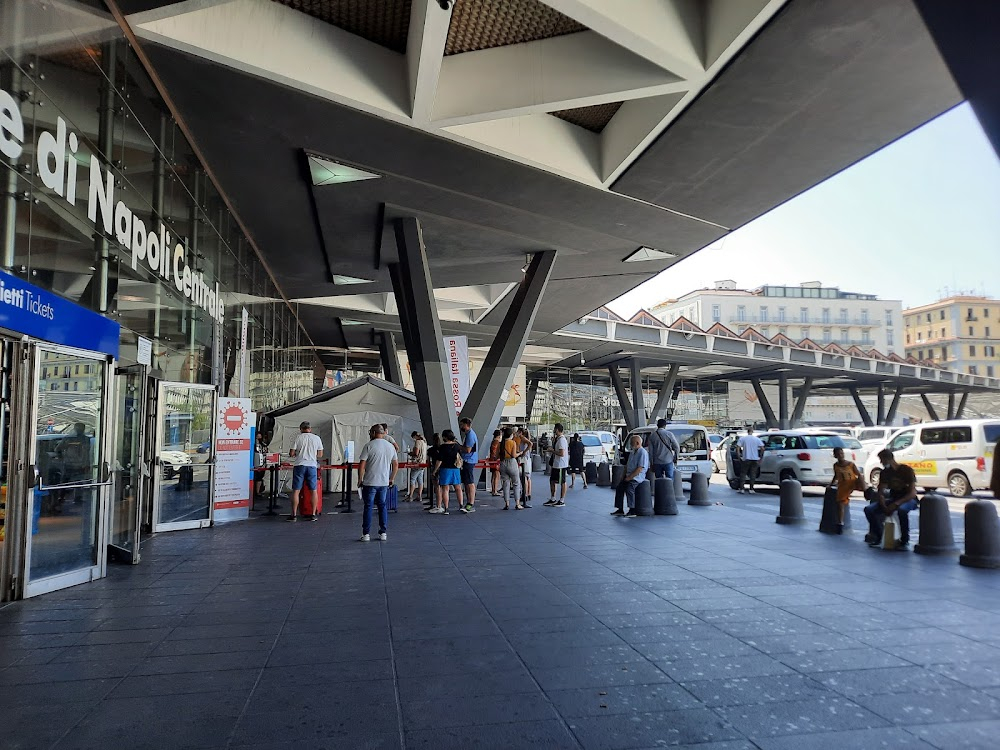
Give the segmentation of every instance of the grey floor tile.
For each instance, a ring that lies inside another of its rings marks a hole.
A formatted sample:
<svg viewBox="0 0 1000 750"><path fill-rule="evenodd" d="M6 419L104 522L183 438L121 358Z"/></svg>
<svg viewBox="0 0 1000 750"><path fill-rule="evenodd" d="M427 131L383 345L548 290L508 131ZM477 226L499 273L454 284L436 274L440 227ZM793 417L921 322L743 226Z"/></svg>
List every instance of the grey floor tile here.
<svg viewBox="0 0 1000 750"><path fill-rule="evenodd" d="M763 654L748 656L716 657L688 659L656 663L672 679L679 682L702 680L786 674L792 673L792 669L773 658Z"/></svg>
<svg viewBox="0 0 1000 750"><path fill-rule="evenodd" d="M432 729L555 720L559 718L551 703L539 692L525 694L483 695L474 697L468 703L432 698L404 702L402 706L404 729L409 732Z"/></svg>
<svg viewBox="0 0 1000 750"><path fill-rule="evenodd" d="M812 750L843 750L857 748L868 750L931 750L932 746L921 740L902 728L888 728L849 730L812 734L755 739L755 746L763 750L801 750L805 748Z"/></svg>
<svg viewBox="0 0 1000 750"><path fill-rule="evenodd" d="M618 715L573 718L569 723L571 729L586 750L624 750L630 748L657 747L671 745L704 743L741 738L740 733L709 709L697 709L635 714L626 717Z"/></svg>
<svg viewBox="0 0 1000 750"><path fill-rule="evenodd" d="M780 654L776 658L798 671L807 673L837 671L859 669L910 666L909 662L872 647L861 647L852 649L796 654Z"/></svg>
<svg viewBox="0 0 1000 750"><path fill-rule="evenodd" d="M929 723L964 722L1000 718L1000 700L973 689L958 689L938 692L913 692L866 696L862 702L866 707L895 724L906 726Z"/></svg>
<svg viewBox="0 0 1000 750"><path fill-rule="evenodd" d="M647 662L633 662L615 662L586 666L564 666L552 668L532 669L532 674L545 691L558 690L581 687L593 687L650 684L672 681L664 672Z"/></svg>
<svg viewBox="0 0 1000 750"><path fill-rule="evenodd" d="M994 662L973 662L969 663L937 664L927 665L930 669L944 676L968 686L976 688L1000 687L1000 663Z"/></svg>
<svg viewBox="0 0 1000 750"><path fill-rule="evenodd" d="M833 690L851 698L889 693L898 693L960 689L963 685L925 667L915 666L881 668L813 673L812 678Z"/></svg>
<svg viewBox="0 0 1000 750"><path fill-rule="evenodd" d="M794 700L810 700L833 694L830 690L808 676L797 674L786 674L771 676L761 676L706 680L684 681L679 683L698 699L709 706L732 706Z"/></svg>
<svg viewBox="0 0 1000 750"><path fill-rule="evenodd" d="M406 732L406 748L426 748L430 750L467 750L471 748L486 750L505 750L534 747L556 750L577 750L580 746L561 721L549 720L472 726L452 727L410 731Z"/></svg>
<svg viewBox="0 0 1000 750"><path fill-rule="evenodd" d="M651 684L558 690L548 691L547 695L561 715L570 719L578 717L596 717L608 715L658 712L698 708L702 706L701 702L681 686L670 683Z"/></svg>
<svg viewBox="0 0 1000 750"><path fill-rule="evenodd" d="M718 713L749 738L755 740L759 738L786 735L809 734L821 732L836 732L853 729L867 729L887 726L889 722L859 705L833 693L806 700L773 702L762 704L746 704L738 706L717 707Z"/></svg>
<svg viewBox="0 0 1000 750"><path fill-rule="evenodd" d="M1000 720L933 724L909 728L908 731L939 750L995 750L1000 736Z"/></svg>

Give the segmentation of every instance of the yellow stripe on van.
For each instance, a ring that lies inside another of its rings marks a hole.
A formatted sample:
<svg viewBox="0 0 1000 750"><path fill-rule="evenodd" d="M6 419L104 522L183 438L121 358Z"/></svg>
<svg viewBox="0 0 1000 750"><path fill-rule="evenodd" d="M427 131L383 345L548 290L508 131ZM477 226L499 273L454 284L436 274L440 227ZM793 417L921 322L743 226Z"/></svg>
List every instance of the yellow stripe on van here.
<svg viewBox="0 0 1000 750"><path fill-rule="evenodd" d="M929 475L933 476L937 474L937 470L936 461L930 460L922 460L920 461L904 461L903 463L911 467L917 475Z"/></svg>

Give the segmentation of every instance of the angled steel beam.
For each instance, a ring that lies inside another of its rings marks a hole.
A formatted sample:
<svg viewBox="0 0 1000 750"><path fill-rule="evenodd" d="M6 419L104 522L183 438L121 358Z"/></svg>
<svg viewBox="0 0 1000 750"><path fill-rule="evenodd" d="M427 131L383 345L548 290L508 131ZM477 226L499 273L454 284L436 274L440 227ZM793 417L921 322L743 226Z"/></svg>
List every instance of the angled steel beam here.
<svg viewBox="0 0 1000 750"><path fill-rule="evenodd" d="M890 425L892 424L896 417L897 412L905 387L901 386L897 386L885 418L885 424Z"/></svg>
<svg viewBox="0 0 1000 750"><path fill-rule="evenodd" d="M794 405L791 420L791 427L795 427L801 423L806 405L807 399L811 390L814 378L810 376L805 378Z"/></svg>
<svg viewBox="0 0 1000 750"><path fill-rule="evenodd" d="M505 402L506 394L519 364L556 259L556 251L552 250L534 254L521 282L498 330L462 409L461 417L472 419L473 428L482 441L497 425Z"/></svg>
<svg viewBox="0 0 1000 750"><path fill-rule="evenodd" d="M528 378L526 382L525 415L526 413L525 422L531 423L531 417L539 386L540 380L539 376L532 378Z"/></svg>
<svg viewBox="0 0 1000 750"><path fill-rule="evenodd" d="M399 386L403 386L404 382L396 349L395 338L392 332L382 331L376 334L379 351L380 360L384 377L387 381Z"/></svg>
<svg viewBox="0 0 1000 750"><path fill-rule="evenodd" d="M633 419L636 426L645 426L647 422L647 418L644 405L641 375L641 364L638 358L633 357L630 361L630 378L631 382Z"/></svg>
<svg viewBox="0 0 1000 750"><path fill-rule="evenodd" d="M787 373L780 373L778 385L779 385L779 427L782 429L789 429L790 425L789 413Z"/></svg>
<svg viewBox="0 0 1000 750"><path fill-rule="evenodd" d="M450 394L448 366L426 253L423 243L419 221L413 217L394 219L393 224L398 258L388 266L414 386L422 426L425 436L450 428L457 434L458 427L454 403Z"/></svg>
<svg viewBox="0 0 1000 750"><path fill-rule="evenodd" d="M873 426L874 423L868 411L862 401L857 387L849 387L849 391L854 401L860 416L865 426Z"/></svg>
<svg viewBox="0 0 1000 750"><path fill-rule="evenodd" d="M634 418L634 414L617 364L609 367L609 372L614 389L628 429L629 430L635 429L636 425Z"/></svg>
<svg viewBox="0 0 1000 750"><path fill-rule="evenodd" d="M926 410L933 421L940 421L936 411L925 393L920 395Z"/></svg>
<svg viewBox="0 0 1000 750"><path fill-rule="evenodd" d="M765 421L768 428L774 427L778 427L778 423L773 410L761 385L760 379L756 378L752 378L751 383L764 415Z"/></svg>
<svg viewBox="0 0 1000 750"><path fill-rule="evenodd" d="M970 393L969 391L965 391L962 395L953 418L957 419L961 419L964 415L965 410Z"/></svg>
<svg viewBox="0 0 1000 750"><path fill-rule="evenodd" d="M955 419L955 409L956 405L955 400L955 396L954 392L948 393L947 415L947 419Z"/></svg>
<svg viewBox="0 0 1000 750"><path fill-rule="evenodd" d="M671 399L673 391L679 372L679 364L676 363L671 365L664 379L651 415L651 419L658 419L665 416L668 403Z"/></svg>
<svg viewBox="0 0 1000 750"><path fill-rule="evenodd" d="M883 425L886 423L885 394L885 388L883 383L879 383L877 389L876 422L879 425Z"/></svg>

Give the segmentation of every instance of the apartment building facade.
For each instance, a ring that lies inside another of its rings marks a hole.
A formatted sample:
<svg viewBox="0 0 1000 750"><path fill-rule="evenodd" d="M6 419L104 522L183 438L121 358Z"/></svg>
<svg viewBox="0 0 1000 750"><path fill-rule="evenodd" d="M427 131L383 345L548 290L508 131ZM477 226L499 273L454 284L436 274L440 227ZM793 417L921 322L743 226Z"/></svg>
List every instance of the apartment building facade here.
<svg viewBox="0 0 1000 750"><path fill-rule="evenodd" d="M995 378L1000 372L1000 301L986 296L970 295L955 295L930 304L908 309L903 314L905 354L921 361L929 361L957 372Z"/></svg>
<svg viewBox="0 0 1000 750"><path fill-rule="evenodd" d="M833 343L846 347L858 346L865 350L875 349L884 354L896 352L903 347L898 333L902 318L902 304L900 300L882 300L875 295L841 291L838 287L826 287L820 282L806 282L796 286L766 285L753 290L741 289L732 280L717 281L712 289L695 290L677 299L667 300L652 307L648 310L669 326L682 316L706 331L718 322L738 334L750 327L769 338L782 334L797 342L808 339L822 346Z"/></svg>

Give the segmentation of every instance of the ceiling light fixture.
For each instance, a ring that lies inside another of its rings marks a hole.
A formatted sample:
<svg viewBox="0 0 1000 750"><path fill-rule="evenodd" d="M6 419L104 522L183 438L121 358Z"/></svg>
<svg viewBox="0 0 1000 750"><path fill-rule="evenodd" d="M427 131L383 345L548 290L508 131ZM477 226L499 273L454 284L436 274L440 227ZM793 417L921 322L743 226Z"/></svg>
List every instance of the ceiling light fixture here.
<svg viewBox="0 0 1000 750"><path fill-rule="evenodd" d="M644 246L642 246L621 261L626 263L668 259L669 258L677 258L676 254L663 251Z"/></svg>
<svg viewBox="0 0 1000 750"><path fill-rule="evenodd" d="M368 172L332 161L321 157L309 154L307 155L312 182L314 186L326 186L379 178L380 175Z"/></svg>
<svg viewBox="0 0 1000 750"><path fill-rule="evenodd" d="M334 285L349 285L370 283L374 283L374 280L370 279L340 274L333 274L332 278Z"/></svg>
<svg viewBox="0 0 1000 750"><path fill-rule="evenodd" d="M526 273L531 263L532 258L531 254L526 254L526 259L524 264L521 268L522 275Z"/></svg>

